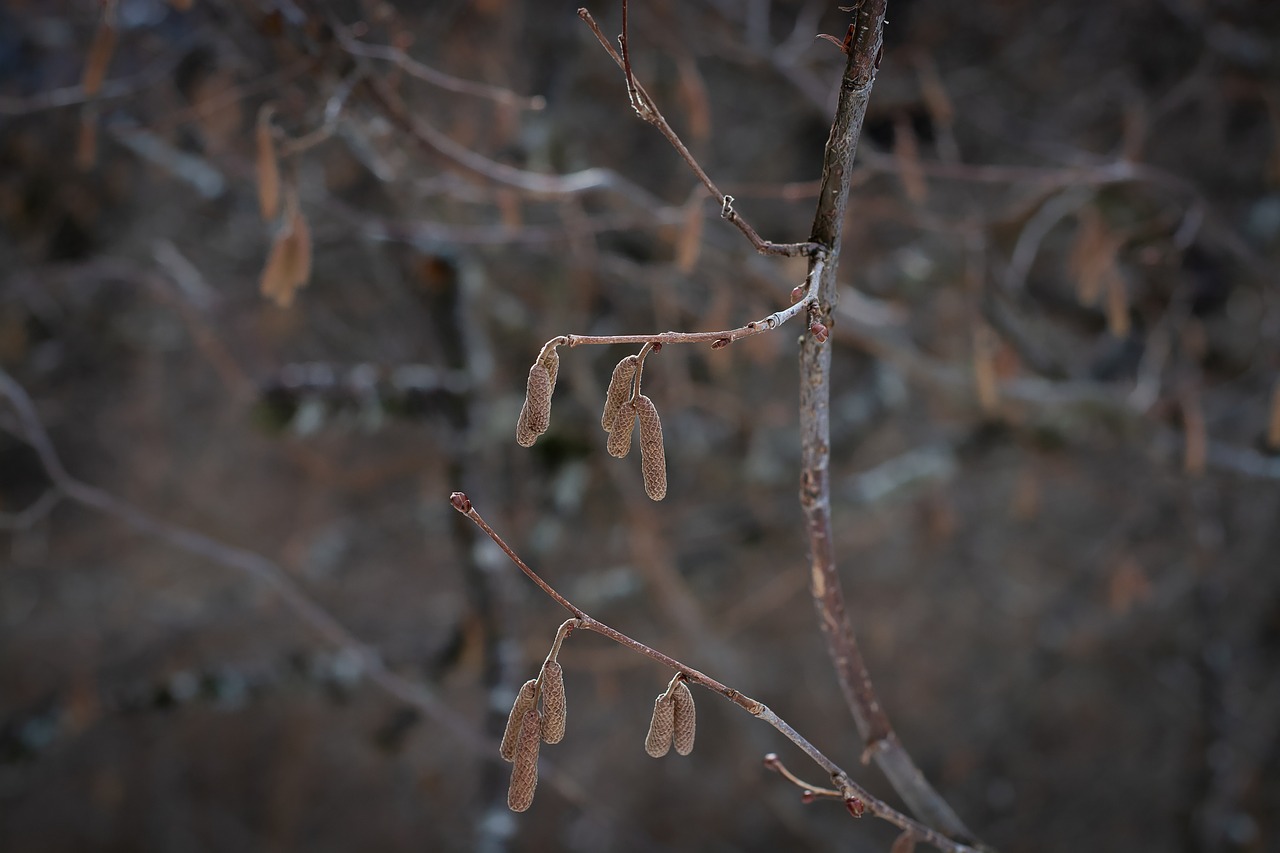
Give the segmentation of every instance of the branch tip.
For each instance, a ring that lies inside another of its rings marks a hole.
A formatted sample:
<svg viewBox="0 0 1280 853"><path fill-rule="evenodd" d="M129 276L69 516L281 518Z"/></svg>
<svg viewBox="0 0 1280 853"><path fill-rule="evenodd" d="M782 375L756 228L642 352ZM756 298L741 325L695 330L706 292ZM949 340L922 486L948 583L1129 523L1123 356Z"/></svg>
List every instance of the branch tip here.
<svg viewBox="0 0 1280 853"><path fill-rule="evenodd" d="M469 514L472 510L471 502L467 495L460 491L454 491L450 497L450 502L455 509L464 515Z"/></svg>

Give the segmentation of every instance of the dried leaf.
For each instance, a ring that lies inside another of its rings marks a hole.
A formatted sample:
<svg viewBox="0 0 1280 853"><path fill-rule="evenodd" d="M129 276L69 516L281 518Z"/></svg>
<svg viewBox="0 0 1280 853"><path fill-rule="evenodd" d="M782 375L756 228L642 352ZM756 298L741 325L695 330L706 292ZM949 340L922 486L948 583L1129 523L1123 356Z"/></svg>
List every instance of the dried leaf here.
<svg viewBox="0 0 1280 853"><path fill-rule="evenodd" d="M551 661L544 666L543 674L542 695L543 714L541 718L541 734L543 741L549 744L559 743L563 738L565 733L567 713L567 700L561 665L556 661Z"/></svg>
<svg viewBox="0 0 1280 853"><path fill-rule="evenodd" d="M536 707L530 707L524 712L514 752L514 761L508 795L508 805L511 810L517 812L524 812L531 806L538 781L538 756L541 739L539 717Z"/></svg>
<svg viewBox="0 0 1280 853"><path fill-rule="evenodd" d="M693 749L696 731L696 714L693 696L686 683L682 680L672 693L672 698L674 707L673 722L673 742L678 755L688 755Z"/></svg>
<svg viewBox="0 0 1280 853"><path fill-rule="evenodd" d="M678 232L676 240L676 267L680 272L688 274L695 268L701 251L704 216L703 196L701 192L695 194L684 207L684 227Z"/></svg>
<svg viewBox="0 0 1280 853"><path fill-rule="evenodd" d="M1076 282L1077 298L1082 305L1089 306L1096 305L1103 292L1107 274L1115 266L1117 253L1124 243L1124 238L1109 231L1102 217L1094 207L1085 207L1079 215L1079 224L1068 262L1068 268Z"/></svg>
<svg viewBox="0 0 1280 853"><path fill-rule="evenodd" d="M984 413L990 415L996 413L999 408L998 378L995 363L995 356L999 346L998 337L985 323L979 323L974 326L973 347L973 365L976 390L980 406Z"/></svg>
<svg viewBox="0 0 1280 853"><path fill-rule="evenodd" d="M508 719L500 746L500 755L505 760L513 762L515 754L521 724L527 711L535 705L537 697L537 687L535 679L530 679L524 683L518 692Z"/></svg>
<svg viewBox="0 0 1280 853"><path fill-rule="evenodd" d="M297 204L296 200L291 193L287 200L287 217L276 235L260 280L260 289L263 295L273 300L281 307L288 307L292 302L296 290L305 285L310 277L312 248L309 227Z"/></svg>
<svg viewBox="0 0 1280 853"><path fill-rule="evenodd" d="M689 114L689 133L695 145L704 145L711 136L711 114L708 95L702 76L695 61L689 55L683 55L678 59L679 85L677 96Z"/></svg>
<svg viewBox="0 0 1280 853"><path fill-rule="evenodd" d="M642 472L647 495L654 501L662 500L666 495L667 483L662 428L656 408L650 398L640 394L635 403L639 420L642 460Z"/></svg>
<svg viewBox="0 0 1280 853"><path fill-rule="evenodd" d="M117 32L113 24L104 18L99 24L87 53L85 66L81 82L82 89L86 97L92 97L98 94L105 79L107 70L117 44Z"/></svg>
<svg viewBox="0 0 1280 853"><path fill-rule="evenodd" d="M636 417L636 403L632 401L625 401L619 407L615 415L607 444L607 450L610 455L616 458L624 458L630 453L631 439Z"/></svg>
<svg viewBox="0 0 1280 853"><path fill-rule="evenodd" d="M1107 270L1104 275L1106 287L1106 313L1109 332L1116 338L1127 338L1131 328L1129 305L1124 278L1117 266L1113 263Z"/></svg>
<svg viewBox="0 0 1280 853"><path fill-rule="evenodd" d="M907 196L913 203L922 204L927 200L927 184L920 163L918 143L909 118L905 113L900 113L895 120L894 133L893 152L898 169L898 175Z"/></svg>
<svg viewBox="0 0 1280 853"><path fill-rule="evenodd" d="M264 104L259 111L256 128L256 157L257 187L261 214L264 220L269 221L274 220L279 213L280 203L280 174L271 119L274 112L274 105Z"/></svg>
<svg viewBox="0 0 1280 853"><path fill-rule="evenodd" d="M520 229L523 224L520 197L516 191L503 187L496 192L496 198L500 220L504 228L514 231Z"/></svg>
<svg viewBox="0 0 1280 853"><path fill-rule="evenodd" d="M655 699L654 708L649 729L645 741L645 752L652 757L657 758L666 755L672 744L674 728L674 700L664 692Z"/></svg>
<svg viewBox="0 0 1280 853"><path fill-rule="evenodd" d="M638 363L638 356L630 355L621 360L615 367L607 390L605 404L601 420L601 426L607 433L612 431L614 421L622 404L630 398L633 390L632 386Z"/></svg>
<svg viewBox="0 0 1280 853"><path fill-rule="evenodd" d="M85 109L81 112L81 118L77 140L75 159L76 168L85 173L92 170L97 161L98 147L97 142L98 114L96 109L90 109L87 104Z"/></svg>

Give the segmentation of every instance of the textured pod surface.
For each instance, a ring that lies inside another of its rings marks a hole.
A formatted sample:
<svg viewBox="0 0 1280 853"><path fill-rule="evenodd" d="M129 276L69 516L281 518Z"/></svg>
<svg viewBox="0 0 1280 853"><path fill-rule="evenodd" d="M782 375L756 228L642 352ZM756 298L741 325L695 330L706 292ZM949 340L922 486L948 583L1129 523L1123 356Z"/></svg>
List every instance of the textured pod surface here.
<svg viewBox="0 0 1280 853"><path fill-rule="evenodd" d="M630 355L621 360L615 367L607 391L605 404L601 420L601 426L607 432L612 432L614 421L622 404L629 399L632 392L632 386L638 363L638 356Z"/></svg>
<svg viewBox="0 0 1280 853"><path fill-rule="evenodd" d="M636 402L637 413L639 418L642 461L642 471L647 495L654 501L662 500L665 496L667 488L665 457L661 422L653 402L646 396L640 395Z"/></svg>
<svg viewBox="0 0 1280 853"><path fill-rule="evenodd" d="M559 358L558 352L556 347L549 347L539 359L538 363L547 371L549 383L549 393L554 392L558 376Z"/></svg>
<svg viewBox="0 0 1280 853"><path fill-rule="evenodd" d="M542 694L543 714L541 718L541 737L548 744L558 743L564 738L567 712L567 705L562 666L553 660L544 667Z"/></svg>
<svg viewBox="0 0 1280 853"><path fill-rule="evenodd" d="M529 447L536 441L537 437L546 431L549 425L552 385L547 369L540 363L535 363L530 369L528 379L526 397L519 418L516 431L517 441L522 447Z"/></svg>
<svg viewBox="0 0 1280 853"><path fill-rule="evenodd" d="M521 722L527 710L535 705L537 696L535 679L531 679L522 685L513 704L501 742L500 753L503 759L511 762L514 758Z"/></svg>
<svg viewBox="0 0 1280 853"><path fill-rule="evenodd" d="M539 716L536 707L531 706L523 715L515 749L514 760L508 795L508 806L513 811L522 812L528 809L532 802L538 779L537 761L541 740L540 733Z"/></svg>
<svg viewBox="0 0 1280 853"><path fill-rule="evenodd" d="M607 450L610 455L617 458L624 458L629 454L632 434L635 422L635 404L629 401L621 404L614 418L607 445Z"/></svg>
<svg viewBox="0 0 1280 853"><path fill-rule="evenodd" d="M692 693L685 682L681 681L672 694L673 706L673 724L674 728L673 739L676 751L681 755L688 755L693 749L696 730L696 718L694 701Z"/></svg>
<svg viewBox="0 0 1280 853"><path fill-rule="evenodd" d="M664 694L659 695L655 700L653 714L645 742L645 749L648 755L656 758L664 756L670 749L672 742L674 727L674 704L671 697Z"/></svg>

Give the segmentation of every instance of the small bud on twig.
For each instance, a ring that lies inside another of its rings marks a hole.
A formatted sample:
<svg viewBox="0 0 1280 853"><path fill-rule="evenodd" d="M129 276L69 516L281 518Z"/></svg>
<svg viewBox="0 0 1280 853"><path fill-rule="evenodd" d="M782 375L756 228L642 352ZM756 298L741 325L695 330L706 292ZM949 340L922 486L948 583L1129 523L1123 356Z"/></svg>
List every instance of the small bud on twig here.
<svg viewBox="0 0 1280 853"><path fill-rule="evenodd" d="M543 673L542 694L543 714L541 718L541 734L543 741L549 744L559 743L564 738L566 723L567 705L562 666L556 661L550 661L544 667Z"/></svg>
<svg viewBox="0 0 1280 853"><path fill-rule="evenodd" d="M857 797L846 797L844 801L846 808L853 817L857 818L861 818L865 811L865 805L863 801Z"/></svg>
<svg viewBox="0 0 1280 853"><path fill-rule="evenodd" d="M641 394L636 401L636 407L639 419L642 459L642 471L647 495L654 501L662 500L665 496L667 487L664 446L660 419L650 398Z"/></svg>
<svg viewBox="0 0 1280 853"><path fill-rule="evenodd" d="M468 497L464 492L456 491L451 494L450 501L453 507L460 512L465 514L471 512L471 503Z"/></svg>
<svg viewBox="0 0 1280 853"><path fill-rule="evenodd" d="M523 684L514 703L501 741L500 750L501 757L508 761L514 761L520 730L520 726L526 712L536 704L536 680L531 679Z"/></svg>
<svg viewBox="0 0 1280 853"><path fill-rule="evenodd" d="M524 713L521 722L520 730L514 752L514 762L508 795L508 806L512 811L522 812L528 809L532 802L538 779L537 763L541 738L538 710L531 705Z"/></svg>
<svg viewBox="0 0 1280 853"><path fill-rule="evenodd" d="M658 758L666 755L670 748L672 743L674 729L674 703L672 697L664 692L655 699L653 714L645 742L645 750L650 757Z"/></svg>
<svg viewBox="0 0 1280 853"><path fill-rule="evenodd" d="M796 286L791 292L791 304L794 304L800 301L803 297L805 292L803 286Z"/></svg>
<svg viewBox="0 0 1280 853"><path fill-rule="evenodd" d="M673 741L676 751L681 755L688 755L693 749L696 731L696 718L694 700L691 692L685 682L681 681L672 693L674 709L674 726Z"/></svg>
<svg viewBox="0 0 1280 853"><path fill-rule="evenodd" d="M828 340L829 334L829 328L819 321L815 319L810 322L809 331L819 343L824 343Z"/></svg>

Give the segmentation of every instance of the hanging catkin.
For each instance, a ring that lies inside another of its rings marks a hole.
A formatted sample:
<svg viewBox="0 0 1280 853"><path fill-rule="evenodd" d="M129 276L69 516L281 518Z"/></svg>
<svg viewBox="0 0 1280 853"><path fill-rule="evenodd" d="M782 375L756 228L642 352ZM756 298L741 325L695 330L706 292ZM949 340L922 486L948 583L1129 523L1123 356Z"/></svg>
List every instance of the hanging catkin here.
<svg viewBox="0 0 1280 853"><path fill-rule="evenodd" d="M632 386L638 363L638 358L635 354L624 357L615 367L607 391L605 404L601 420L601 426L607 432L612 432L614 421L621 406L630 396L632 392Z"/></svg>
<svg viewBox="0 0 1280 853"><path fill-rule="evenodd" d="M518 693L509 716L503 735L500 747L500 753L503 759L511 762L514 758L521 723L527 710L535 705L537 696L536 689L536 680L531 679L522 685Z"/></svg>
<svg viewBox="0 0 1280 853"><path fill-rule="evenodd" d="M619 458L626 457L629 453L631 445L631 439L636 417L636 404L631 401L625 401L619 407L615 415L607 444L607 450L610 455Z"/></svg>
<svg viewBox="0 0 1280 853"><path fill-rule="evenodd" d="M655 699L653 714L645 742L645 749L648 755L657 758L665 756L671 747L674 728L674 704L671 697L664 692Z"/></svg>
<svg viewBox="0 0 1280 853"><path fill-rule="evenodd" d="M694 701L692 694L685 682L681 681L672 693L673 707L673 739L676 751L681 755L688 755L693 749L696 730L696 721Z"/></svg>
<svg viewBox="0 0 1280 853"><path fill-rule="evenodd" d="M554 392L558 375L559 359L557 347L551 346L546 348L537 362L544 367L548 374L549 386L549 393Z"/></svg>
<svg viewBox="0 0 1280 853"><path fill-rule="evenodd" d="M508 795L508 806L512 811L522 812L528 809L532 802L538 779L537 761L541 739L540 732L539 715L536 707L531 706L523 715L515 749L513 766Z"/></svg>
<svg viewBox="0 0 1280 853"><path fill-rule="evenodd" d="M662 500L665 496L667 488L665 457L661 422L653 402L647 396L641 395L637 398L636 406L639 419L643 477L647 494L654 501Z"/></svg>
<svg viewBox="0 0 1280 853"><path fill-rule="evenodd" d="M526 397L518 421L516 434L518 443L524 447L530 447L536 441L537 437L546 431L549 425L552 386L547 368L541 363L535 363L530 369L528 379Z"/></svg>
<svg viewBox="0 0 1280 853"><path fill-rule="evenodd" d="M562 666L556 661L550 661L543 669L542 697L543 713L541 719L541 734L543 741L549 744L559 743L563 739L565 732L567 705Z"/></svg>

